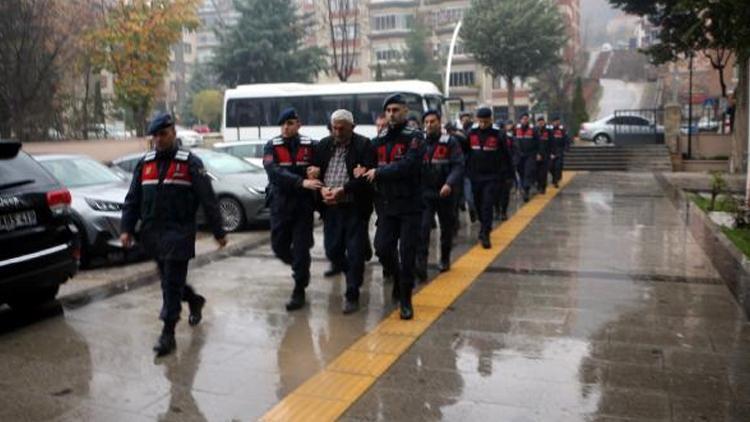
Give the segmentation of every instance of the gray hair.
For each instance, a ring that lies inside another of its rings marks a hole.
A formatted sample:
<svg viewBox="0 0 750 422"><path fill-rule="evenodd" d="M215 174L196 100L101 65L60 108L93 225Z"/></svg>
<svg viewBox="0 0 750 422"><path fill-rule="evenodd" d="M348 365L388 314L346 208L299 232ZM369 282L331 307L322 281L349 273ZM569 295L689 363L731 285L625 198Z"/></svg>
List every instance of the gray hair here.
<svg viewBox="0 0 750 422"><path fill-rule="evenodd" d="M348 122L353 125L354 121L353 116L351 112L345 109L338 109L331 114L330 122L332 124L337 121L344 121Z"/></svg>

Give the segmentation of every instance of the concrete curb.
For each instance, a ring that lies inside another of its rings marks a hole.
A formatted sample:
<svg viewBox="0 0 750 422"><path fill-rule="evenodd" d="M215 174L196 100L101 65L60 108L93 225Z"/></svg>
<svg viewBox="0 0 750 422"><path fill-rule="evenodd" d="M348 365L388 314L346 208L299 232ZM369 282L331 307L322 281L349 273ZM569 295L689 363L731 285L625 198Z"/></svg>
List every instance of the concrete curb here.
<svg viewBox="0 0 750 422"><path fill-rule="evenodd" d="M750 320L750 260L733 243L722 231L720 227L711 220L709 216L691 202L683 190L673 185L666 177L658 173L654 176L666 193L693 235L718 271L729 289L746 315Z"/></svg>
<svg viewBox="0 0 750 422"><path fill-rule="evenodd" d="M75 309L87 304L159 282L159 275L156 268L148 268L133 274L114 279L105 284L60 296L56 299L67 308ZM269 238L262 239L248 239L230 243L227 247L221 250L214 250L197 255L191 260L189 268L193 269L234 256L238 256L249 250L262 246L270 242Z"/></svg>

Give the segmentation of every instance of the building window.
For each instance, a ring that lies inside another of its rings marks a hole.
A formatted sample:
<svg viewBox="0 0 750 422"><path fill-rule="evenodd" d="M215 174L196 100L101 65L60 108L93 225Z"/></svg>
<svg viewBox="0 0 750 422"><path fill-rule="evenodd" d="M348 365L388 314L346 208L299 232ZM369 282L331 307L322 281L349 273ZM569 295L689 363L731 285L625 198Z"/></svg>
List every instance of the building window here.
<svg viewBox="0 0 750 422"><path fill-rule="evenodd" d="M372 20L372 32L398 30L407 30L413 26L414 16L403 14L397 15L391 14L393 15L388 15L374 16Z"/></svg>
<svg viewBox="0 0 750 422"><path fill-rule="evenodd" d="M452 72L450 75L450 86L471 86L475 85L475 72L471 71L463 71L461 72Z"/></svg>
<svg viewBox="0 0 750 422"><path fill-rule="evenodd" d="M377 50L375 53L376 57L376 61L380 62L384 62L397 61L401 59L401 51L394 49L386 49L384 50Z"/></svg>

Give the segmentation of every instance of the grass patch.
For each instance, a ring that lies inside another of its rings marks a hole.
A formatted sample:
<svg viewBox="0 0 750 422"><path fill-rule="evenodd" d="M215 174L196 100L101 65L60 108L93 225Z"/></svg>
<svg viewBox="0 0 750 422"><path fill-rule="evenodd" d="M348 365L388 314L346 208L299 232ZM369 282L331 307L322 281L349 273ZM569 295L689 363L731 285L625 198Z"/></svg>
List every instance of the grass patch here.
<svg viewBox="0 0 750 422"><path fill-rule="evenodd" d="M715 211L720 212L733 212L734 210L733 202L723 194L716 198L715 207L713 210L709 210L710 199L698 194L694 194L690 196L694 203L705 212Z"/></svg>
<svg viewBox="0 0 750 422"><path fill-rule="evenodd" d="M722 227L722 230L727 237L746 255L744 256L750 257L750 228L733 229L726 227Z"/></svg>

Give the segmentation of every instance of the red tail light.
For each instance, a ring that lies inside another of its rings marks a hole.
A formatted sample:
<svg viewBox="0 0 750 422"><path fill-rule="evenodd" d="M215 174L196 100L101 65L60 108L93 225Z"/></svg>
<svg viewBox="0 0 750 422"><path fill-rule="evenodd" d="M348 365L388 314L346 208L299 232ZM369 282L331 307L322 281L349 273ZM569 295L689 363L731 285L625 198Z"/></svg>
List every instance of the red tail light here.
<svg viewBox="0 0 750 422"><path fill-rule="evenodd" d="M65 213L69 210L72 200L70 193L66 188L58 190L47 192L47 203L53 215L61 215Z"/></svg>

